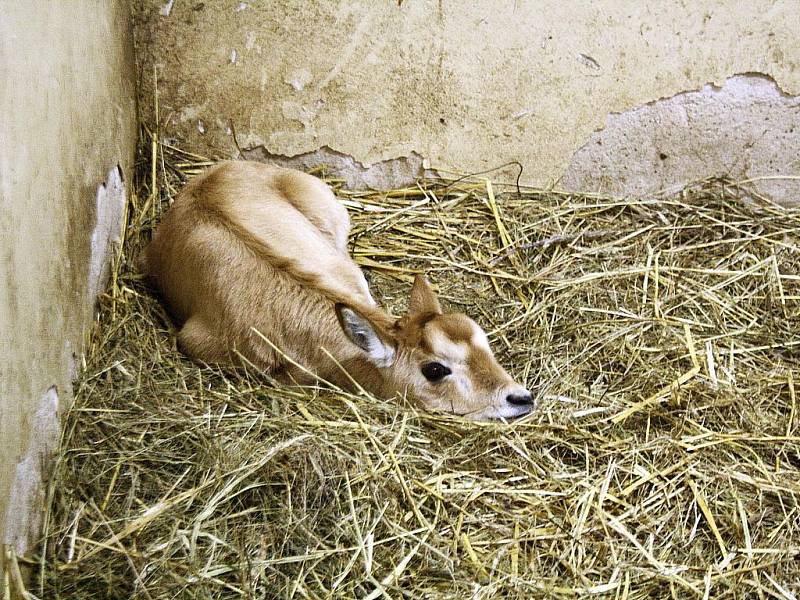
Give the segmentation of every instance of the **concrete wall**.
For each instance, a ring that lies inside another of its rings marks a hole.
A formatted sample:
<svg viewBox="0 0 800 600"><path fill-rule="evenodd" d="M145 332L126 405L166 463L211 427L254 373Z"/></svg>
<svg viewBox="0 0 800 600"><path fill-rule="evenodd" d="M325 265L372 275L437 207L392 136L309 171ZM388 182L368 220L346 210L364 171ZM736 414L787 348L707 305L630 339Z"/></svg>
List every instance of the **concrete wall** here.
<svg viewBox="0 0 800 600"><path fill-rule="evenodd" d="M737 178L800 174L800 115L797 96L800 92L800 4L795 0L701 0L693 2L518 0L284 0L277 2L218 0L147 0L138 9L136 37L140 63L140 98L148 121L153 124L154 68L157 72L162 132L198 151L217 156L237 156L233 130L246 156L306 165L322 160L338 164L353 183L394 185L419 174L424 165L460 171L482 171L515 159L525 166L523 178L528 183L621 193L645 193L705 176L728 175ZM787 179L759 182L761 191L787 203L800 198L800 182Z"/></svg>
<svg viewBox="0 0 800 600"><path fill-rule="evenodd" d="M41 480L47 474L48 458L59 437L59 413L70 401L72 380L83 346L84 334L92 323L94 294L100 288L114 240L120 229L125 180L130 181L136 138L136 121L132 33L127 1L98 2L3 2L0 17L0 212L0 460L0 542L20 555L34 551L42 507Z"/></svg>

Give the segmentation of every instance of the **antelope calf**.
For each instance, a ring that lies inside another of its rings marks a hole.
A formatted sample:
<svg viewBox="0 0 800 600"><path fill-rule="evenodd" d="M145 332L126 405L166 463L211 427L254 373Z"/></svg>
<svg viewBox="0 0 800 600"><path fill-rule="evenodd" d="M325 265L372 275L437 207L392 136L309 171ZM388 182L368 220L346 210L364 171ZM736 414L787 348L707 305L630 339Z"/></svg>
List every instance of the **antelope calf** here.
<svg viewBox="0 0 800 600"><path fill-rule="evenodd" d="M140 268L158 288L172 316L181 327L177 337L180 349L191 357L207 363L236 362L241 356L285 383L310 384L319 378L349 390L361 388L383 398L405 393L428 409L455 413L476 420L519 417L533 409L533 397L496 362L482 328L464 314L443 313L436 295L424 278L418 275L412 287L408 315L395 319L374 302L362 272L348 254L349 216L323 181L302 172L251 162L235 161L214 166L184 186L140 259Z"/></svg>

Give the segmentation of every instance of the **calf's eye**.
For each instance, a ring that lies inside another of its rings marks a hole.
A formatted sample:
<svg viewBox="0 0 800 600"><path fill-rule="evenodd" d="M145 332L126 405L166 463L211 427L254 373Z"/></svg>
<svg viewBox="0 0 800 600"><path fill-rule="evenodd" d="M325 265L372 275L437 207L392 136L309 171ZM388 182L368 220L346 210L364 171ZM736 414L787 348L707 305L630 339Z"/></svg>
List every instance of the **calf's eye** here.
<svg viewBox="0 0 800 600"><path fill-rule="evenodd" d="M428 381L433 382L437 382L441 380L452 372L450 368L438 362L431 362L424 364L421 368L421 372Z"/></svg>

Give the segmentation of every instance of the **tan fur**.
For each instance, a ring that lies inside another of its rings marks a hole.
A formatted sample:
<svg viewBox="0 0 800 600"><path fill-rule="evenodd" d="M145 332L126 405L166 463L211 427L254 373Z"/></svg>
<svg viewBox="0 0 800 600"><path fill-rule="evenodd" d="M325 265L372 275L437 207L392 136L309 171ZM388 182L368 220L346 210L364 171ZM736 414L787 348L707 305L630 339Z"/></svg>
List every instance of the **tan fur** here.
<svg viewBox="0 0 800 600"><path fill-rule="evenodd" d="M409 314L397 320L375 305L361 271L346 252L350 221L346 211L323 181L301 172L250 162L223 162L191 181L179 194L141 258L140 267L156 285L180 329L177 339L182 350L194 358L209 363L237 362L241 356L284 381L305 384L315 380L306 371L344 388L353 388L352 381L382 398L405 392L428 408L444 410L478 419L515 416L529 411L531 406L513 406L506 401L508 394L527 394L496 362L479 327L463 314L442 314L437 298L423 277L418 278L412 290ZM421 373L421 366L433 360L446 364L453 374L438 382L430 384Z"/></svg>

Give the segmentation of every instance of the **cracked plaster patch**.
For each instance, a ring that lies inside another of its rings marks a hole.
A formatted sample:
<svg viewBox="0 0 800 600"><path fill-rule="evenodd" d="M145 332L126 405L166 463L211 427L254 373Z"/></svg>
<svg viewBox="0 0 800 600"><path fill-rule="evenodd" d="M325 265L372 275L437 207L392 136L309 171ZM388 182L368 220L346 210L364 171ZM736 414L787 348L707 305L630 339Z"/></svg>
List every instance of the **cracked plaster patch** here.
<svg viewBox="0 0 800 600"><path fill-rule="evenodd" d="M88 277L90 302L94 301L107 282L109 277L112 254L114 250L121 241L121 237L126 199L125 185L119 167L114 167L109 171L105 183L98 187L96 195L96 224L91 237L91 254Z"/></svg>
<svg viewBox="0 0 800 600"><path fill-rule="evenodd" d="M584 146L574 153L560 184L569 190L596 191L618 195L649 195L665 189L677 189L690 182L713 176L724 176L739 180L751 180L757 192L783 205L800 205L800 181L791 177L800 175L800 159L797 151L800 146L800 97L784 94L773 79L760 74L742 74L728 78L721 87L709 84L701 89L654 101L626 112L609 114L603 129L595 132Z"/></svg>
<svg viewBox="0 0 800 600"><path fill-rule="evenodd" d="M33 417L30 432L30 439L27 450L17 464L11 489L6 517L6 529L3 543L13 547L17 555L24 555L28 549L30 532L39 532L44 506L44 498L43 483L47 477L52 457L59 440L60 424L58 413L59 397L55 387L51 387L45 392Z"/></svg>
<svg viewBox="0 0 800 600"><path fill-rule="evenodd" d="M241 150L242 157L251 160L255 160L307 171L323 165L327 168L327 175L342 179L347 189L364 189L369 188L379 190L394 189L411 185L424 176L436 176L435 172L427 168L427 161L419 154L412 152L407 156L381 161L367 166L348 155L324 146L314 151L293 156L287 156L270 153L262 146Z"/></svg>

